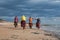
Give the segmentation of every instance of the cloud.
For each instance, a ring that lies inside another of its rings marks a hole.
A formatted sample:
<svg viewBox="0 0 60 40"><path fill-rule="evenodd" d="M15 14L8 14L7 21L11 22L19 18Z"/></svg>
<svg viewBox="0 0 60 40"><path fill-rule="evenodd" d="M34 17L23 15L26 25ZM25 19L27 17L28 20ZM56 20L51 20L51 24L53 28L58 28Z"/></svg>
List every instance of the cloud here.
<svg viewBox="0 0 60 40"><path fill-rule="evenodd" d="M45 11L52 11L50 12L55 11L56 11L56 9L42 9Z"/></svg>
<svg viewBox="0 0 60 40"><path fill-rule="evenodd" d="M27 3L32 4L36 4L34 5L39 4L47 4L45 3L50 4L56 4L60 3L60 0L28 0Z"/></svg>
<svg viewBox="0 0 60 40"><path fill-rule="evenodd" d="M26 5L22 5L20 4L15 6L18 8L25 7L26 7Z"/></svg>
<svg viewBox="0 0 60 40"><path fill-rule="evenodd" d="M60 5L60 0L54 0L50 2L50 4L55 5L56 5L60 6L59 3Z"/></svg>
<svg viewBox="0 0 60 40"><path fill-rule="evenodd" d="M28 12L29 11L33 11L37 9L32 8L20 8L23 10Z"/></svg>
<svg viewBox="0 0 60 40"><path fill-rule="evenodd" d="M0 7L0 10L6 9L4 7Z"/></svg>
<svg viewBox="0 0 60 40"><path fill-rule="evenodd" d="M9 5L11 1L12 2L15 0L0 0L0 4L5 4L9 3Z"/></svg>
<svg viewBox="0 0 60 40"><path fill-rule="evenodd" d="M55 0L51 2L58 3L60 2L60 0Z"/></svg>
<svg viewBox="0 0 60 40"><path fill-rule="evenodd" d="M45 2L49 0L28 0L28 2L33 3Z"/></svg>

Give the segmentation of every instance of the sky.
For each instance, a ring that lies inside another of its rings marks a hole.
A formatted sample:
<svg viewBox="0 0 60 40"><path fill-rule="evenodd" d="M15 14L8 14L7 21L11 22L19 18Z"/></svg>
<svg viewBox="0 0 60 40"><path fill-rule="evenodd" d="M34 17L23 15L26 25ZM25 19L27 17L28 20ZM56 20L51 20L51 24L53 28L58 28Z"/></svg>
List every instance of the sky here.
<svg viewBox="0 0 60 40"><path fill-rule="evenodd" d="M38 16L41 17L39 16L46 17L60 17L60 0L0 0L0 16L19 16L23 15L30 16Z"/></svg>

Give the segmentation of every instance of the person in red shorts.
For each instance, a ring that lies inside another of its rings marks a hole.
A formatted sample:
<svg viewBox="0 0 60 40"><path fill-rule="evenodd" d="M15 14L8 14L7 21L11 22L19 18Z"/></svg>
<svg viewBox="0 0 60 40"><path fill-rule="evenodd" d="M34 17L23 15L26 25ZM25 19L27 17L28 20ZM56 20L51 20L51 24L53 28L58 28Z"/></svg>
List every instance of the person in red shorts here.
<svg viewBox="0 0 60 40"><path fill-rule="evenodd" d="M30 29L32 29L33 23L32 22L33 18L31 17L29 17L29 25Z"/></svg>

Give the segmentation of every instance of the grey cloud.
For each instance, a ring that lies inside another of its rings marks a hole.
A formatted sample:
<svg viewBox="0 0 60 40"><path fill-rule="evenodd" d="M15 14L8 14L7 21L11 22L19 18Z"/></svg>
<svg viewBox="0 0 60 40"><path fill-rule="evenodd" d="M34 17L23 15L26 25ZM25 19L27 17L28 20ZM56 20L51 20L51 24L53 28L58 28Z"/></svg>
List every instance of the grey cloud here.
<svg viewBox="0 0 60 40"><path fill-rule="evenodd" d="M34 15L35 14L35 16L56 16L56 15L60 15L60 14L59 14L60 12L59 11L60 10L60 6L59 5L57 6L57 5L54 5L49 2L52 2L52 0L51 1L49 0L49 1L46 0L45 2L44 0L38 4L31 4L31 3L29 3L28 1L25 0L2 0L2 2L0 2L1 4L0 4L0 16L2 16L2 15L4 16L5 15L5 16L15 16L15 15L18 15L19 16L24 14L29 16L29 15L32 15L33 14ZM57 13L56 15L54 15L54 13ZM36 0L36 1L39 2ZM1 0L0 0L1 1ZM54 0L53 1L54 1ZM43 1L44 1L44 2ZM29 4L30 4L30 5Z"/></svg>

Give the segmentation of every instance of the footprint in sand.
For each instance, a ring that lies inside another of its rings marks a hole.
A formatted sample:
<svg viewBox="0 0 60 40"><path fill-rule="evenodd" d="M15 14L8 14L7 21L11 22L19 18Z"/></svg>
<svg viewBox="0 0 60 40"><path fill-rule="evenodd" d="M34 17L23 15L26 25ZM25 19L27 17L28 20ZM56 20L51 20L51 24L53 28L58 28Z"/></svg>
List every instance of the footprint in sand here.
<svg viewBox="0 0 60 40"><path fill-rule="evenodd" d="M52 34L43 34L47 36L52 36Z"/></svg>
<svg viewBox="0 0 60 40"><path fill-rule="evenodd" d="M47 39L41 39L44 40L49 40Z"/></svg>
<svg viewBox="0 0 60 40"><path fill-rule="evenodd" d="M37 32L32 32L30 33L37 34L41 34Z"/></svg>
<svg viewBox="0 0 60 40"><path fill-rule="evenodd" d="M19 36L17 35L12 35L11 38L16 39L18 39Z"/></svg>

